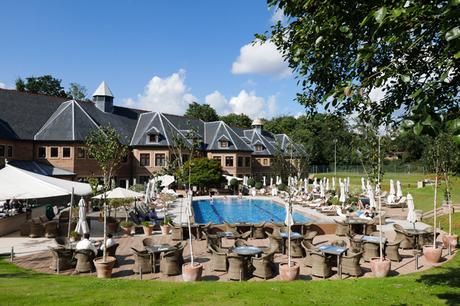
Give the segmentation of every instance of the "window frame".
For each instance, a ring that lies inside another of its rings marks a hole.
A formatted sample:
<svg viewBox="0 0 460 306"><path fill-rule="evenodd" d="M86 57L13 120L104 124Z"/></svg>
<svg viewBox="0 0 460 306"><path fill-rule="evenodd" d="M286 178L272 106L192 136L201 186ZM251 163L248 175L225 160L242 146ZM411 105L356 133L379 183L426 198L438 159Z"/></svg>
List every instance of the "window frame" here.
<svg viewBox="0 0 460 306"><path fill-rule="evenodd" d="M219 140L219 148L229 148L229 141L227 140ZM222 144L226 143L225 144L225 145Z"/></svg>
<svg viewBox="0 0 460 306"><path fill-rule="evenodd" d="M155 153L154 156L154 163L155 167L165 167L166 165L166 154L164 153ZM163 157L162 161L163 159L162 165L160 165L156 162L158 161L157 156L163 156Z"/></svg>
<svg viewBox="0 0 460 306"><path fill-rule="evenodd" d="M83 147L77 147L77 150L76 159L85 159L87 154L85 153L87 153L85 148ZM81 158L79 155L80 152L83 152L83 156Z"/></svg>
<svg viewBox="0 0 460 306"><path fill-rule="evenodd" d="M234 167L234 157L232 156L225 156L225 167ZM229 165L229 161L231 161L231 165Z"/></svg>
<svg viewBox="0 0 460 306"><path fill-rule="evenodd" d="M50 147L50 159L58 159L59 157L59 147L53 146L54 147ZM54 148L55 149L57 150L57 155L55 156L54 157L52 153Z"/></svg>
<svg viewBox="0 0 460 306"><path fill-rule="evenodd" d="M65 159L71 159L72 157L71 147L62 147L62 158ZM64 153L66 149L69 149L69 156L65 156L65 154Z"/></svg>
<svg viewBox="0 0 460 306"><path fill-rule="evenodd" d="M149 144L155 144L159 143L159 138L160 138L158 133L151 133L147 135L147 139ZM152 141L151 138L152 136L155 137L155 141Z"/></svg>
<svg viewBox="0 0 460 306"><path fill-rule="evenodd" d="M247 157L249 156L245 157L245 167L251 167L251 157Z"/></svg>
<svg viewBox="0 0 460 306"><path fill-rule="evenodd" d="M150 160L151 154L149 153L140 153L139 156L139 166L144 167L150 167ZM143 157L145 158L146 155L147 157L147 159L148 163L144 163L143 161Z"/></svg>
<svg viewBox="0 0 460 306"><path fill-rule="evenodd" d="M0 146L2 149L3 153L1 155L0 153L0 157L6 157L7 149L6 150L6 145L3 144L1 145Z"/></svg>
<svg viewBox="0 0 460 306"><path fill-rule="evenodd" d="M237 167L244 167L244 157L242 156L237 156Z"/></svg>
<svg viewBox="0 0 460 306"><path fill-rule="evenodd" d="M43 146L39 146L37 149L37 159L46 159L47 157L47 147ZM44 155L42 156L40 156L40 150L43 149L44 153Z"/></svg>

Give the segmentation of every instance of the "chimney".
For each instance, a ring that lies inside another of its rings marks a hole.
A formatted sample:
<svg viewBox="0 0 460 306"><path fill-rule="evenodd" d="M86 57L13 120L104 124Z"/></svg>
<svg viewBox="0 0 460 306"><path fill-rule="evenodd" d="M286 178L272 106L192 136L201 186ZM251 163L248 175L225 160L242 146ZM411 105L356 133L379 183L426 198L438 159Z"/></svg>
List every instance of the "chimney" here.
<svg viewBox="0 0 460 306"><path fill-rule="evenodd" d="M93 96L93 100L95 103L97 108L104 112L111 113L113 112L113 100L114 98L112 93L105 81L103 81L98 87L94 93Z"/></svg>

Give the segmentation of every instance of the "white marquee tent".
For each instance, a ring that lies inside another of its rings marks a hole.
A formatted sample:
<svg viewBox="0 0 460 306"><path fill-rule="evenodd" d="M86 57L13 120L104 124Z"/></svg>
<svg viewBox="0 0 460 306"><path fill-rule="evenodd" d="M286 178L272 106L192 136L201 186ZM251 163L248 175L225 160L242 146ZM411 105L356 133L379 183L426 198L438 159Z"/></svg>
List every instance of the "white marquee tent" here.
<svg viewBox="0 0 460 306"><path fill-rule="evenodd" d="M17 168L11 165L6 164L4 168L0 170L0 200L15 199L28 199L43 198L59 196L70 195L73 189L75 195L81 196L85 196L92 193L91 188L89 184L65 180L38 174Z"/></svg>

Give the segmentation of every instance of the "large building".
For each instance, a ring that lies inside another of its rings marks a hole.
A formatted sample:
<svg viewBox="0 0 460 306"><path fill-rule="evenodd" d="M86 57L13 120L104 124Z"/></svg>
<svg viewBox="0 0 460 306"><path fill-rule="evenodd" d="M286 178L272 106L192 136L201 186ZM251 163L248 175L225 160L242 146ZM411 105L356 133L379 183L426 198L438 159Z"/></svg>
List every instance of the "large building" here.
<svg viewBox="0 0 460 306"><path fill-rule="evenodd" d="M96 161L88 155L84 144L86 136L93 130L105 126L111 126L117 130L121 136L121 142L129 146L131 152L115 175L118 185L123 186L144 182L152 175L166 166L170 160L180 154L184 161L188 158L187 144L199 143L198 154L220 161L224 172L238 177L270 175L272 171L272 161L276 148L284 150L291 144L291 140L285 134L275 135L263 130L263 123L259 120L254 120L252 129L246 130L229 126L222 121L206 122L196 119L156 112L151 112L118 106L114 105L114 96L106 83L102 82L93 95L93 101L79 101L9 90L0 89L0 167L4 166L5 160L18 167L40 173L75 180L93 176L100 177L101 173ZM184 150L176 150L184 144Z"/></svg>

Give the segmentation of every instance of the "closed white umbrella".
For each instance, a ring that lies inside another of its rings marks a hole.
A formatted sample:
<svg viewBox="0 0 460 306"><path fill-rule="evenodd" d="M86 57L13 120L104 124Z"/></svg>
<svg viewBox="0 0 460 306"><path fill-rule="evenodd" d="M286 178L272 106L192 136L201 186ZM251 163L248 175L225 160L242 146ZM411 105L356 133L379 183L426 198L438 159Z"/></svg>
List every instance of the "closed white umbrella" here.
<svg viewBox="0 0 460 306"><path fill-rule="evenodd" d="M320 196L321 198L325 198L325 190L324 185L321 181L320 186Z"/></svg>
<svg viewBox="0 0 460 306"><path fill-rule="evenodd" d="M146 185L145 195L144 200L145 204L148 204L150 202L151 198L150 195L151 197L151 189L150 191L151 185L149 181Z"/></svg>
<svg viewBox="0 0 460 306"><path fill-rule="evenodd" d="M325 184L326 189L325 187L326 191L329 191L330 189L330 187L329 180L327 177L326 182L326 186Z"/></svg>
<svg viewBox="0 0 460 306"><path fill-rule="evenodd" d="M367 190L364 177L361 177L361 183L362 193L365 194Z"/></svg>
<svg viewBox="0 0 460 306"><path fill-rule="evenodd" d="M395 189L394 182L391 178L390 183L390 189L389 194L394 196L395 194Z"/></svg>
<svg viewBox="0 0 460 306"><path fill-rule="evenodd" d="M346 184L345 182L346 189L345 187L345 191L348 195L349 192L350 182L350 177L347 177L345 180Z"/></svg>
<svg viewBox="0 0 460 306"><path fill-rule="evenodd" d="M393 180L390 180L390 189L389 194L387 198L387 203L394 203L395 201L395 191L394 184Z"/></svg>
<svg viewBox="0 0 460 306"><path fill-rule="evenodd" d="M265 188L266 184L266 178L267 177L263 176L263 185Z"/></svg>
<svg viewBox="0 0 460 306"><path fill-rule="evenodd" d="M374 190L371 188L369 188L367 193L369 198L369 204L371 208L377 208L376 201L375 202Z"/></svg>
<svg viewBox="0 0 460 306"><path fill-rule="evenodd" d="M285 204L286 215L284 223L289 227L290 226L294 223L292 213L290 209L290 207L288 203Z"/></svg>
<svg viewBox="0 0 460 306"><path fill-rule="evenodd" d="M340 201L343 205L346 201L345 186L345 184L339 180L340 192L340 194L339 203Z"/></svg>
<svg viewBox="0 0 460 306"><path fill-rule="evenodd" d="M89 233L89 228L88 224L86 220L86 204L83 198L81 198L78 205L79 207L79 218L75 231L81 235L86 234L84 233Z"/></svg>
<svg viewBox="0 0 460 306"><path fill-rule="evenodd" d="M398 180L396 184L397 189L396 194L397 198L400 199L403 195L400 181Z"/></svg>
<svg viewBox="0 0 460 306"><path fill-rule="evenodd" d="M407 221L414 224L414 228L417 221L417 217L415 211L414 201L412 196L409 192L407 195L407 206L408 208Z"/></svg>
<svg viewBox="0 0 460 306"><path fill-rule="evenodd" d="M273 185L273 177L270 177L270 187L274 186Z"/></svg>
<svg viewBox="0 0 460 306"><path fill-rule="evenodd" d="M332 190L335 190L336 188L336 184L335 177L333 177L332 180Z"/></svg>
<svg viewBox="0 0 460 306"><path fill-rule="evenodd" d="M308 191L308 180L306 177L304 180L304 190L306 194Z"/></svg>
<svg viewBox="0 0 460 306"><path fill-rule="evenodd" d="M317 179L315 178L313 181L313 191L316 192L318 187Z"/></svg>

